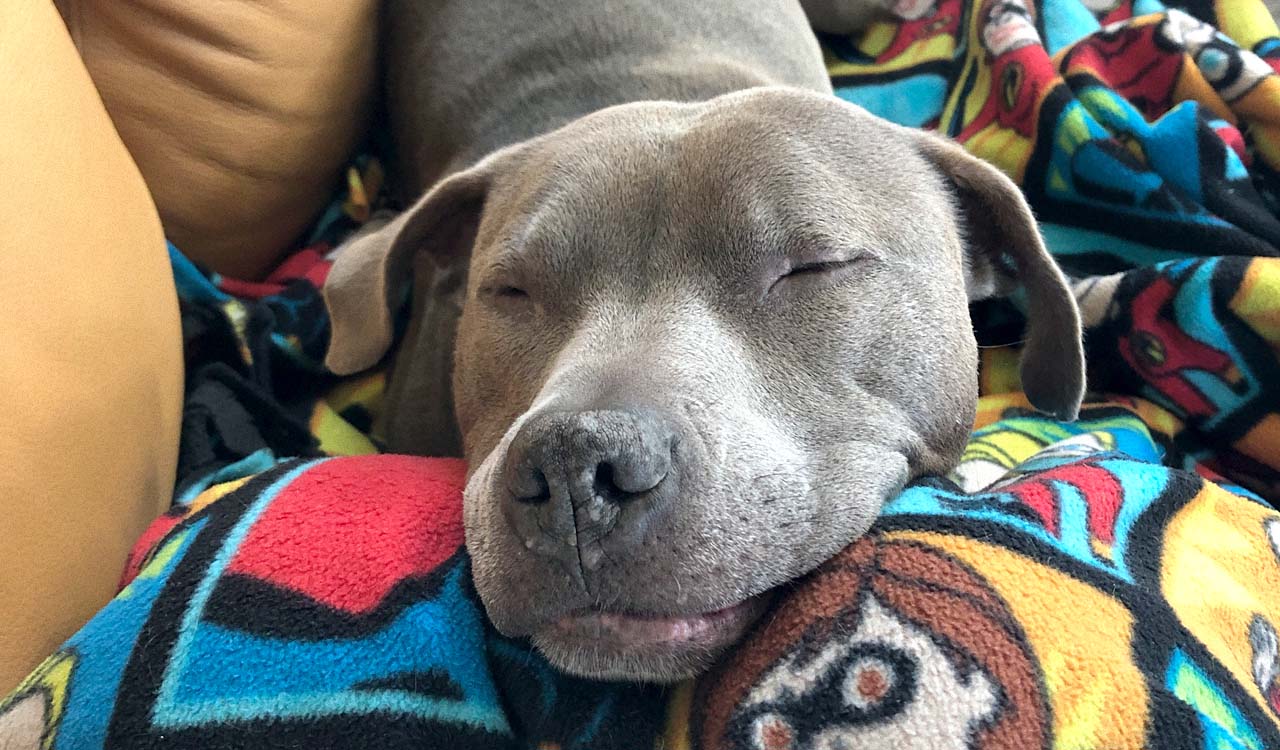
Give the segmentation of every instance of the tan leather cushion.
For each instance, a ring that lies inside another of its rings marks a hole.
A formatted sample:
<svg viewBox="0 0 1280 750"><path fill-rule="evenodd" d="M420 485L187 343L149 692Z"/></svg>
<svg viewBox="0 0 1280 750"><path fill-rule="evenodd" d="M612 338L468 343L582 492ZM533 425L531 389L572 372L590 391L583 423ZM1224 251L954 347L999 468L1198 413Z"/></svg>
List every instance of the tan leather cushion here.
<svg viewBox="0 0 1280 750"><path fill-rule="evenodd" d="M136 160L156 200L168 236L190 258L223 273L246 278L260 276L294 243L331 198L344 168L365 128L375 73L376 0L59 0L58 4L123 139Z"/></svg>
<svg viewBox="0 0 1280 750"><path fill-rule="evenodd" d="M5 0L0 16L0 69L6 73L0 92L0 161L7 185L0 207L0 415L0 618L0 694L4 693L111 598L131 543L168 502L175 465L182 392L181 338L174 287L158 218L141 177L116 134L51 0Z"/></svg>

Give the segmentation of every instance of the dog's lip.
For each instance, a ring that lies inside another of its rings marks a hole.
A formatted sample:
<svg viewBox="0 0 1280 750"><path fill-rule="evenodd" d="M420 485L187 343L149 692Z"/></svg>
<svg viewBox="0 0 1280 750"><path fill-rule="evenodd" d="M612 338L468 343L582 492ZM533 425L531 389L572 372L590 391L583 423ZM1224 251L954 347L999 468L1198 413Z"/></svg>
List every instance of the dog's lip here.
<svg viewBox="0 0 1280 750"><path fill-rule="evenodd" d="M678 651L685 647L707 649L720 647L736 641L763 613L772 597L763 593L715 610L686 615L651 614L640 612L617 612L588 609L568 614L553 623L551 630L561 639L597 646L613 647L624 650L664 650Z"/></svg>

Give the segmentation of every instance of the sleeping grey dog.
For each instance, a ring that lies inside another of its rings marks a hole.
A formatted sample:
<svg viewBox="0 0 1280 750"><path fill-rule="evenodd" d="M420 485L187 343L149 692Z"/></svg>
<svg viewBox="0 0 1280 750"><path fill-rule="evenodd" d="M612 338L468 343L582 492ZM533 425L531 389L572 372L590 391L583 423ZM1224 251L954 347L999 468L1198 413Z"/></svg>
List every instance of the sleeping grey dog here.
<svg viewBox="0 0 1280 750"><path fill-rule="evenodd" d="M698 673L740 636L767 607L770 591L815 568L868 529L883 502L916 476L946 472L957 462L975 415L977 356L967 301L1024 288L1029 318L1020 372L1031 403L1065 420L1077 415L1084 380L1078 311L1016 187L1000 173L942 138L889 124L833 96L818 46L798 0L391 0L387 5L388 95L401 184L421 200L390 222L353 240L339 255L324 290L334 323L327 365L339 374L374 366L391 348L394 314L412 280L410 325L392 363L385 431L391 450L419 454L463 453L470 463L464 518L475 584L492 622L505 634L528 637L561 669L592 677L668 681ZM867 10L814 1L815 19L834 29L865 21Z"/></svg>

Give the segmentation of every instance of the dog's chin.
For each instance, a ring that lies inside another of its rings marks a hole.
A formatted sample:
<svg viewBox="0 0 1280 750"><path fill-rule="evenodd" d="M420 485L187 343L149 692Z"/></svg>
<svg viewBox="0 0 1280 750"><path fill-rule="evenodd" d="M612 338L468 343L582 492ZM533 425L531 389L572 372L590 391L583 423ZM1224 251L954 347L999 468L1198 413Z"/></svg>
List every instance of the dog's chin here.
<svg viewBox="0 0 1280 750"><path fill-rule="evenodd" d="M763 594L714 612L683 616L670 616L584 611L568 615L533 634L532 642L555 667L572 675L599 680L660 683L676 682L702 674L710 668L723 653L740 640L767 609L771 597Z"/></svg>

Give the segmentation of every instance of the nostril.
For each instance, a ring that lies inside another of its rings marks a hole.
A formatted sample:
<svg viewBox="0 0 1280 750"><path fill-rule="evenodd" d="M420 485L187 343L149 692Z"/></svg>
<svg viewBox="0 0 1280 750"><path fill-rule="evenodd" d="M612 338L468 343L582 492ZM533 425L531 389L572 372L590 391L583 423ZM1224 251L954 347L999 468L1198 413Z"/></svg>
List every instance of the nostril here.
<svg viewBox="0 0 1280 750"><path fill-rule="evenodd" d="M530 469L519 473L517 480L510 488L515 499L523 503L536 504L544 503L550 499L550 490L545 474L537 469Z"/></svg>
<svg viewBox="0 0 1280 750"><path fill-rule="evenodd" d="M597 468L593 485L594 494L605 501L614 504L620 504L629 498L631 493L626 492L618 487L615 478L615 471L612 464L606 462L600 464Z"/></svg>
<svg viewBox="0 0 1280 750"><path fill-rule="evenodd" d="M654 489L666 478L670 464L669 459L646 455L642 459L634 456L625 456L617 459L603 461L596 466L592 487L593 495L607 502L618 504L631 500Z"/></svg>

